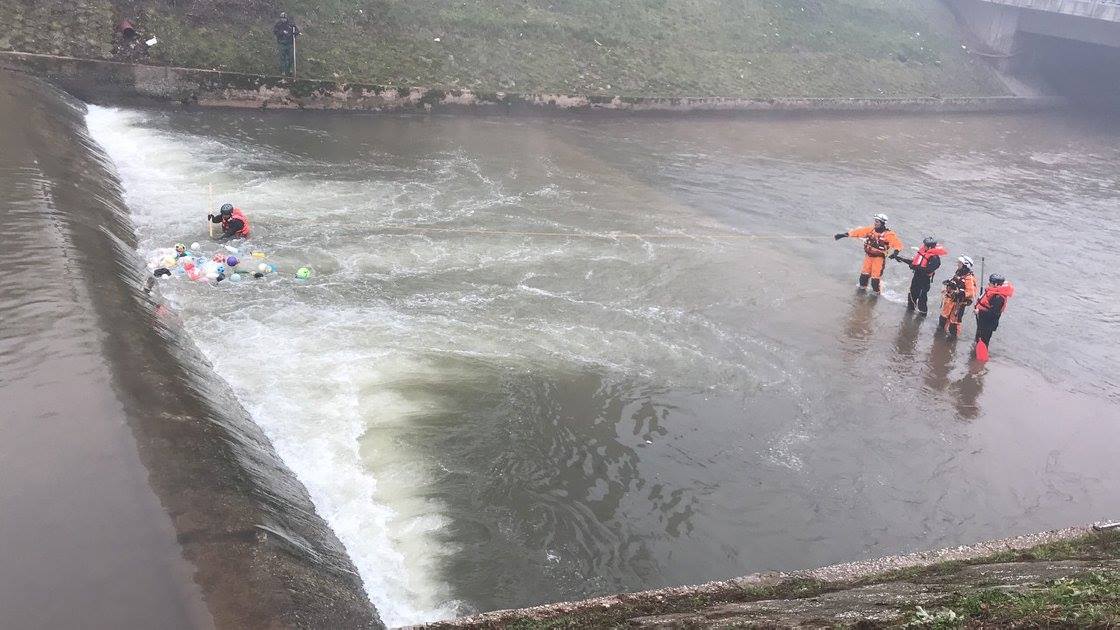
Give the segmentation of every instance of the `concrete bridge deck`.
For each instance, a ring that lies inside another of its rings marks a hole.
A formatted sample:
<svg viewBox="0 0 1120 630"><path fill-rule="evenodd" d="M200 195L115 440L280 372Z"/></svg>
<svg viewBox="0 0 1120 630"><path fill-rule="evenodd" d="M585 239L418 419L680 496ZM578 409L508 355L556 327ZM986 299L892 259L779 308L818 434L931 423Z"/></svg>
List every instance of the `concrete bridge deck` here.
<svg viewBox="0 0 1120 630"><path fill-rule="evenodd" d="M1039 35L1120 48L1120 0L948 0L960 19L992 53L1010 55L1016 51L1019 33Z"/></svg>
<svg viewBox="0 0 1120 630"><path fill-rule="evenodd" d="M1041 11L1112 22L1120 22L1120 0L981 0L984 2L1037 11Z"/></svg>

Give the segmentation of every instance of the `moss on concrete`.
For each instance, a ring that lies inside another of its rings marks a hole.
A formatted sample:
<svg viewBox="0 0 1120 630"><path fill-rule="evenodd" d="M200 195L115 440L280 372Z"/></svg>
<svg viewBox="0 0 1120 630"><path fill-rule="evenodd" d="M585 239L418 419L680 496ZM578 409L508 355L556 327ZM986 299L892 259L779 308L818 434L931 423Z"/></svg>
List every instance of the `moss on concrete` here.
<svg viewBox="0 0 1120 630"><path fill-rule="evenodd" d="M1019 590L991 588L954 596L950 601L927 610L924 606L917 606L907 619L908 626L944 629L983 625L998 627L1089 627L1112 628L1120 626L1120 571L1091 571L1083 575L1049 580L1036 587Z"/></svg>
<svg viewBox="0 0 1120 630"><path fill-rule="evenodd" d="M498 92L624 95L814 96L818 97L996 95L1006 92L985 64L961 51L957 24L938 0L582 0L66 0L10 0L0 4L0 23L15 25L0 48L101 58L107 57L112 26L120 17L136 18L141 32L160 36L151 58L158 63L262 74L275 73L278 59L270 28L282 6L294 15L306 35L298 41L301 76L368 83Z"/></svg>
<svg viewBox="0 0 1120 630"><path fill-rule="evenodd" d="M966 560L956 560L842 580L821 580L801 575L724 583L717 589L672 590L622 595L609 602L573 603L555 614L531 609L430 625L434 628L505 628L522 630L633 627L747 627L758 622L767 627L783 627L794 618L816 627L891 627L912 624L954 628L974 621L996 625L1070 625L1069 620L1093 620L1119 624L1117 590L1120 580L1120 531L1087 534L1020 550L1002 551ZM826 618L827 611L844 610L844 619Z"/></svg>

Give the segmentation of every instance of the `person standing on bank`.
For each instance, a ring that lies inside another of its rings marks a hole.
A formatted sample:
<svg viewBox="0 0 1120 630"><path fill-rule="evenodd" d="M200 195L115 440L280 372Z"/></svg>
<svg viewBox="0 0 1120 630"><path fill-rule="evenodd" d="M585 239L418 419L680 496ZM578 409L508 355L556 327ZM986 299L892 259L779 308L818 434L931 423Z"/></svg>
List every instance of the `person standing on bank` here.
<svg viewBox="0 0 1120 630"><path fill-rule="evenodd" d="M278 43L280 71L283 76L293 77L295 69L295 40L301 33L297 25L291 20L286 12L282 12L278 21L274 27L274 34Z"/></svg>

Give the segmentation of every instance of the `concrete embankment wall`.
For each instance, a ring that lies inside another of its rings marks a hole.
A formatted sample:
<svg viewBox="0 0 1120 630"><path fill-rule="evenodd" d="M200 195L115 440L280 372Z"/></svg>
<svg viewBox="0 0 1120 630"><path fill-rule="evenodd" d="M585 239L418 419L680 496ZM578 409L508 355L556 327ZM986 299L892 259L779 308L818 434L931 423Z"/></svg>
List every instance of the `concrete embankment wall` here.
<svg viewBox="0 0 1120 630"><path fill-rule="evenodd" d="M0 52L0 66L45 78L87 102L102 103L159 102L208 107L361 111L366 112L574 112L663 113L826 112L992 112L1049 109L1064 106L1064 99L1053 97L1005 97L832 98L648 97L547 94L521 94L371 85L314 80L289 80L277 77L185 68L141 65L17 52Z"/></svg>
<svg viewBox="0 0 1120 630"><path fill-rule="evenodd" d="M317 512L306 489L283 462L225 382L218 378L157 292L144 292L150 275L136 259L136 235L115 174L86 129L84 106L39 80L0 70L0 181L5 203L0 208L7 282L0 284L0 317L8 337L0 337L0 405L6 452L0 452L1 474L20 500L2 503L0 537L6 546L0 578L0 628L48 627L271 628L378 628L383 627L341 542ZM195 609L199 594L210 616Z"/></svg>
<svg viewBox="0 0 1120 630"><path fill-rule="evenodd" d="M1096 532L1096 527L1080 526L938 550L867 560L790 573L774 572L692 586L676 587L551 604L516 610L504 610L419 626L428 630L475 630L523 627L575 628L590 627L675 628L742 627L859 627L862 621L873 627L901 626L916 604L938 602L957 591L1003 586L1010 590L1014 587L1096 570L1116 570L1117 531Z"/></svg>

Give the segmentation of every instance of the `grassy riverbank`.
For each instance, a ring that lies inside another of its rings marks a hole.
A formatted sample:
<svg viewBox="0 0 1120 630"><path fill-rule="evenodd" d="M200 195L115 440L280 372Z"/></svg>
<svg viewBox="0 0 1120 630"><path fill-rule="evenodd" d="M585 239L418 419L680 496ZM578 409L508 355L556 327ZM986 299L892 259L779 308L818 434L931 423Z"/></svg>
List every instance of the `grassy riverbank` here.
<svg viewBox="0 0 1120 630"><path fill-rule="evenodd" d="M275 45L270 28L281 7L293 14L306 35L299 42L302 76L360 80L380 84L470 88L492 91L641 95L798 96L913 96L998 95L1006 92L984 63L961 50L959 31L949 11L937 0L557 0L189 0L15 0L0 4L0 22L14 26L0 41L0 48L93 57L109 55L109 36L117 19L137 16L142 32L159 36L161 43L151 51L157 63L258 73L275 72Z"/></svg>
<svg viewBox="0 0 1120 630"><path fill-rule="evenodd" d="M1088 534L1017 550L1000 550L985 555L915 567L839 577L808 572L775 579L729 581L712 588L698 587L619 596L612 601L580 603L480 616L476 618L433 624L431 628L505 628L523 630L554 630L564 628L611 627L657 628L760 627L960 628L977 627L1115 627L1120 625L1120 531Z"/></svg>

